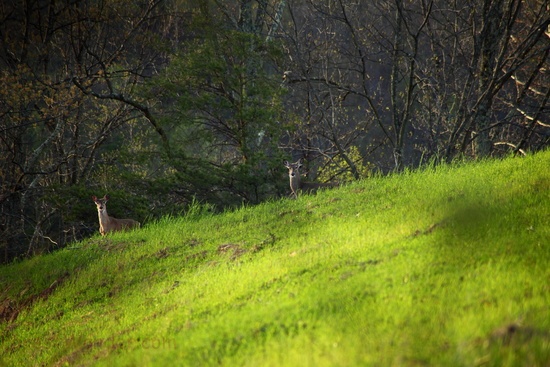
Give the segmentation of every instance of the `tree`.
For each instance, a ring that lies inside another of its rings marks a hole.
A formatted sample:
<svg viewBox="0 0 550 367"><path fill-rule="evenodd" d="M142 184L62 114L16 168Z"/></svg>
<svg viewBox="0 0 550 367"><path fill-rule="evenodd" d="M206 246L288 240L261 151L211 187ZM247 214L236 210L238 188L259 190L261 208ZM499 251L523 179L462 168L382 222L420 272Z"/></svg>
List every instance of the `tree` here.
<svg viewBox="0 0 550 367"><path fill-rule="evenodd" d="M511 79L519 73L532 73L533 59L540 59L542 63L548 63L548 50L550 45L544 36L550 22L547 16L545 4L533 2L509 1L494 1L486 0L480 9L481 13L476 12L479 7L472 7L474 13L472 27L472 46L469 57L471 61L468 65L468 76L463 87L463 96L469 95L468 101L463 101L471 108L462 112L462 119L454 127L447 149L447 157L452 156L452 150L460 134L466 132L463 136L461 150L465 150L471 140L476 142L476 154L481 157L489 155L492 150L494 133L505 126L518 124L517 118L508 114L509 105L515 93ZM529 14L534 16L529 24L525 24L523 19ZM542 100L540 108L547 109L547 101ZM536 66L534 77L541 70Z"/></svg>
<svg viewBox="0 0 550 367"><path fill-rule="evenodd" d="M288 149L294 151L294 155L305 158L306 165L321 157L319 167L337 158L346 163L346 170L356 179L360 177L358 166L363 164L351 158L352 149L358 145L366 145L363 136L371 131L373 125L380 119L366 113L369 107L364 105L364 101L372 102L373 98L370 91L366 91L366 85L360 82L367 79L366 59L354 33L354 28L349 26L348 7L342 2L337 1L320 4L316 1L291 2L290 12L283 35L286 41L290 61L284 77L290 96L286 109L291 112L296 125L289 133ZM313 167L307 167L311 173ZM355 48L348 47L351 43Z"/></svg>
<svg viewBox="0 0 550 367"><path fill-rule="evenodd" d="M180 44L177 53L172 56L170 64L151 86L152 94L159 96L163 106L164 124L171 137L171 144L175 152L171 165L178 171L178 179L186 188L187 195L193 195L221 206L239 204L243 202L257 202L277 193L277 178L281 157L277 147L282 129L280 118L282 93L279 77L280 73L276 72L281 54L278 43L269 37L269 30L274 28L276 20L270 23L269 11L277 11L265 1L239 3L215 2L211 4L203 2L193 24L195 37Z"/></svg>
<svg viewBox="0 0 550 367"><path fill-rule="evenodd" d="M31 0L23 3L16 1L4 2L0 10L0 104L0 158L1 174L0 211L2 215L0 226L2 233L0 244L5 261L22 253L28 254L61 246L66 242L90 232L86 218L77 208L85 187L99 187L97 169L103 163L123 165L115 159L105 163L103 154L109 143L119 135L130 133L129 127L144 117L154 126L154 120L149 118L147 106L134 98L133 93L136 87L158 62L159 48L152 46L165 18L158 15L160 1L148 2L140 5L104 1L90 2Z"/></svg>
<svg viewBox="0 0 550 367"><path fill-rule="evenodd" d="M343 0L323 2L297 0L292 2L285 35L291 59L296 61L288 66L290 93L299 106L297 119L307 121L294 141L305 141L301 149L306 151L323 150L329 134L316 134L324 129L318 116L330 116L331 101L347 101L344 114L351 131L356 127L363 132L357 135L354 145L360 146L362 155L382 167L389 165L388 152L392 155L394 168L418 165L422 160L435 158L451 160L458 155L481 157L498 152L494 147L507 146L523 149L529 140L531 148L539 149L548 142L546 128L548 101L544 70L548 63L548 30L547 1L460 1L450 4L444 1L428 0L417 2L394 0L379 0L366 3ZM376 154L373 160L367 156Z"/></svg>

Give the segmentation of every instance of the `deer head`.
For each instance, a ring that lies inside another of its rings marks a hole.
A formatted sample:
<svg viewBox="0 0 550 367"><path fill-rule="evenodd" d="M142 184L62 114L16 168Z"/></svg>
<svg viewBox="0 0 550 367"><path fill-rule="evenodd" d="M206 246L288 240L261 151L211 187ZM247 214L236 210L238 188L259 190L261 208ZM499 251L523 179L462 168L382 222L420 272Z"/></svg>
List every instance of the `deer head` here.
<svg viewBox="0 0 550 367"><path fill-rule="evenodd" d="M98 212L106 212L106 204L110 197L107 195L104 196L104 197L100 199L95 196L92 196L92 198L96 205L98 210Z"/></svg>

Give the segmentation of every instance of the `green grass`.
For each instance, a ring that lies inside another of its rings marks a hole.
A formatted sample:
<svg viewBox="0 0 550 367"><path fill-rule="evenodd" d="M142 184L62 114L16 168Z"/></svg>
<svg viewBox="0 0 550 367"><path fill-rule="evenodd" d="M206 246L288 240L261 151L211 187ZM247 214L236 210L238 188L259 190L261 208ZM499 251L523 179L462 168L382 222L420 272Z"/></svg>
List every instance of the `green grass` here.
<svg viewBox="0 0 550 367"><path fill-rule="evenodd" d="M549 366L550 354L550 151L526 157L434 168L387 177L377 177L295 200L281 200L214 216L197 210L187 217L166 219L134 232L93 238L56 253L0 267L0 343L0 365L13 366L45 365L152 366L177 365L284 366Z"/></svg>

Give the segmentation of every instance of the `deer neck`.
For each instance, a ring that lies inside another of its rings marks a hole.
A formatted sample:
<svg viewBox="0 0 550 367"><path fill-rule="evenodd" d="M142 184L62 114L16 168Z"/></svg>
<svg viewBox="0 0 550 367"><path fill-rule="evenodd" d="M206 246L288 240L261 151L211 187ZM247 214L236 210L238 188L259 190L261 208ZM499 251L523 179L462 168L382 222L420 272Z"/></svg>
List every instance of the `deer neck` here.
<svg viewBox="0 0 550 367"><path fill-rule="evenodd" d="M106 208L102 210L98 210L98 215L100 224L103 226L105 224L109 224L110 220L110 217L108 216Z"/></svg>
<svg viewBox="0 0 550 367"><path fill-rule="evenodd" d="M290 179L290 183L291 189L295 192L300 189L301 180L299 174L289 175Z"/></svg>

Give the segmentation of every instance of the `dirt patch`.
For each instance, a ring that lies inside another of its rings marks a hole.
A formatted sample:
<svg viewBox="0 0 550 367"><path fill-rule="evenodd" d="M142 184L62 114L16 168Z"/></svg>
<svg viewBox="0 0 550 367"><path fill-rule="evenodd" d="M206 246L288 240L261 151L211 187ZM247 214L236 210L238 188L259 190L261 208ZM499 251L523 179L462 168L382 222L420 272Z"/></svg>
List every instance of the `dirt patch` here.
<svg viewBox="0 0 550 367"><path fill-rule="evenodd" d="M203 259L207 257L208 253L206 250L196 253L192 254L186 256L185 259L186 262L199 259Z"/></svg>
<svg viewBox="0 0 550 367"><path fill-rule="evenodd" d="M223 244L219 246L218 247L218 253L231 253L230 258L232 260L234 260L238 258L247 252L247 250L240 245L238 244L233 244L229 243L227 244Z"/></svg>
<svg viewBox="0 0 550 367"><path fill-rule="evenodd" d="M534 327L521 325L518 323L510 323L494 330L490 335L490 340L493 342L503 343L501 344L506 345L513 343L520 343L527 342L533 338L542 338L546 340L550 340L550 332L540 329Z"/></svg>
<svg viewBox="0 0 550 367"><path fill-rule="evenodd" d="M439 222L431 225L427 228L423 230L418 229L412 234L409 236L412 238L418 237L424 235L428 235L435 231L435 230L444 226L446 224L443 222Z"/></svg>
<svg viewBox="0 0 550 367"><path fill-rule="evenodd" d="M277 239L275 235L271 233L269 233L268 237L262 241L252 246L251 251L254 253L262 250L266 248L274 245Z"/></svg>
<svg viewBox="0 0 550 367"><path fill-rule="evenodd" d="M69 273L67 271L57 279L48 287L43 290L39 293L31 295L21 301L17 302L9 298L2 300L0 306L0 322L6 322L10 323L15 321L22 310L30 307L38 300L46 300L53 293L55 289L59 286L69 277ZM25 293L24 291L21 293Z"/></svg>
<svg viewBox="0 0 550 367"><path fill-rule="evenodd" d="M272 245L276 242L276 238L273 234L269 234L269 237L264 240L249 247L239 244L230 243L219 245L217 250L219 254L226 253L230 253L230 260L235 260L247 253L253 254L258 252Z"/></svg>
<svg viewBox="0 0 550 367"><path fill-rule="evenodd" d="M156 252L154 256L158 259L162 259L168 257L170 253L170 251L169 247L164 247L166 248L160 249L160 250Z"/></svg>
<svg viewBox="0 0 550 367"><path fill-rule="evenodd" d="M12 300L8 298L2 301L2 304L0 304L0 321L5 322L10 322L14 320L19 312L17 309L17 307L16 303Z"/></svg>
<svg viewBox="0 0 550 367"><path fill-rule="evenodd" d="M101 347L103 342L95 342L93 343L88 343L81 346L69 354L63 357L53 365L56 366L64 366L73 365L81 356L86 354L90 352L94 348Z"/></svg>

